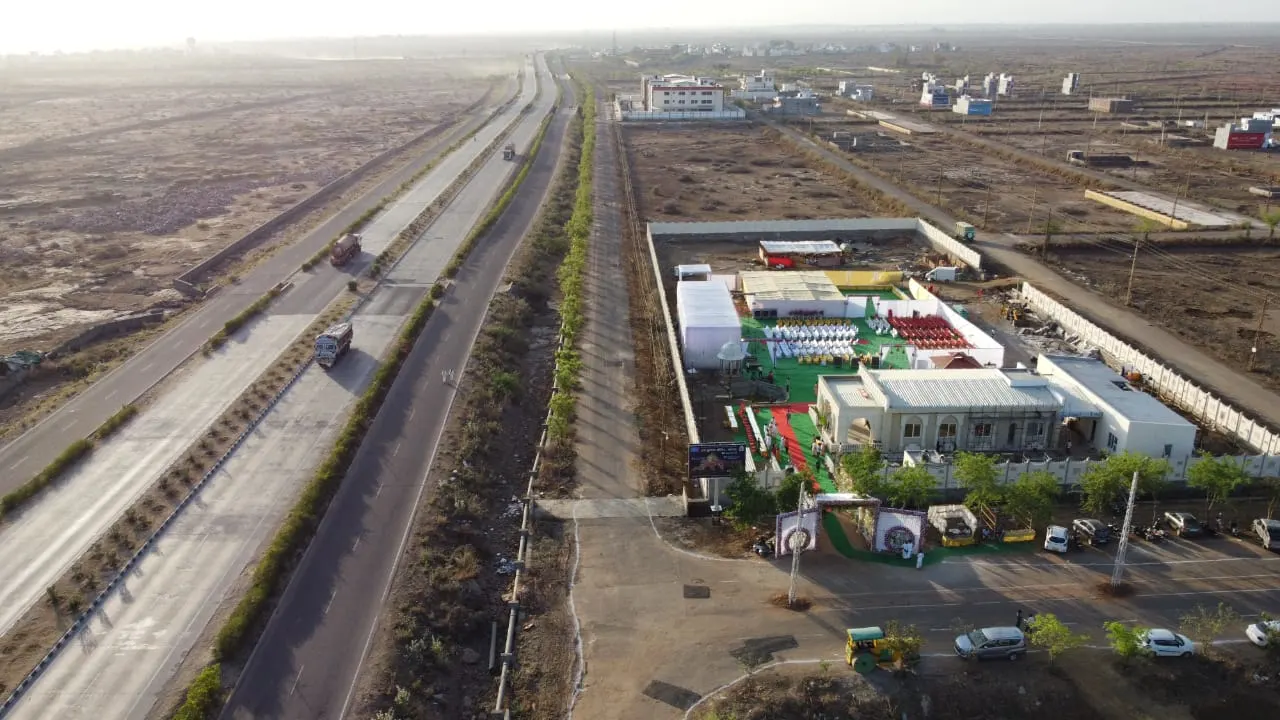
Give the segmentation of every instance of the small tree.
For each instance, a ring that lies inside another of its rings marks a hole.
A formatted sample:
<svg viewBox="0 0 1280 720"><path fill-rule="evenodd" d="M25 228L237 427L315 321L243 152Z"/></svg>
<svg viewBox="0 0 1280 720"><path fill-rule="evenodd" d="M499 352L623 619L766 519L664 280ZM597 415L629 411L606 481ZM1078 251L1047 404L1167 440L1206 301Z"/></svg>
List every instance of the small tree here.
<svg viewBox="0 0 1280 720"><path fill-rule="evenodd" d="M1155 495L1164 485L1164 477L1171 469L1167 461L1128 451L1110 456L1103 462L1091 464L1080 482L1085 497L1082 505L1086 510L1101 515L1109 506L1127 492L1134 472L1139 472L1139 491Z"/></svg>
<svg viewBox="0 0 1280 720"><path fill-rule="evenodd" d="M778 513L774 495L761 487L755 479L743 473L724 490L730 500L730 504L723 513L736 527L743 528L758 524L764 517Z"/></svg>
<svg viewBox="0 0 1280 720"><path fill-rule="evenodd" d="M908 665L919 659L925 642L923 635L915 625L905 625L896 620L891 620L884 626L885 638L885 645L898 657L897 670L903 670Z"/></svg>
<svg viewBox="0 0 1280 720"><path fill-rule="evenodd" d="M1143 638L1148 631L1146 627L1134 626L1129 626L1117 621L1104 622L1104 628L1111 646L1118 655L1126 661L1149 655L1149 651L1143 643Z"/></svg>
<svg viewBox="0 0 1280 720"><path fill-rule="evenodd" d="M937 482L931 473L924 466L903 466L894 472L886 490L886 499L891 505L907 508L919 508L924 506L933 495L937 486Z"/></svg>
<svg viewBox="0 0 1280 720"><path fill-rule="evenodd" d="M1266 492L1268 501L1266 514L1268 518L1274 517L1275 510L1280 501L1280 478L1274 477L1264 478L1263 485Z"/></svg>
<svg viewBox="0 0 1280 720"><path fill-rule="evenodd" d="M775 494L775 501L777 512L791 512L797 509L800 489L805 488L806 492L812 494L812 487L815 479L812 473L807 470L790 474L784 477Z"/></svg>
<svg viewBox="0 0 1280 720"><path fill-rule="evenodd" d="M1280 225L1280 210L1270 210L1261 215L1261 218L1267 226L1269 231L1268 236L1268 244L1274 241L1275 234L1277 225Z"/></svg>
<svg viewBox="0 0 1280 720"><path fill-rule="evenodd" d="M965 505L976 512L986 512L1003 500L1003 494L998 483L998 474L992 457L975 453L961 452L956 454L954 475L967 490Z"/></svg>
<svg viewBox="0 0 1280 720"><path fill-rule="evenodd" d="M1239 615L1229 606L1224 603L1220 603L1216 608L1209 609L1197 604L1193 611L1183 616L1180 625L1182 632L1202 646L1205 653L1213 653L1213 642L1228 629L1237 626L1241 621Z"/></svg>
<svg viewBox="0 0 1280 720"><path fill-rule="evenodd" d="M1029 642L1033 645L1047 650L1051 661L1056 659L1060 654L1084 645L1088 639L1088 635L1072 633L1069 628L1052 613L1040 613L1031 618L1027 624L1027 634Z"/></svg>
<svg viewBox="0 0 1280 720"><path fill-rule="evenodd" d="M1226 500L1235 489L1248 481L1249 477L1242 467L1226 458L1216 458L1206 451L1201 450L1200 460L1187 469L1187 485L1206 492L1206 519L1215 504Z"/></svg>
<svg viewBox="0 0 1280 720"><path fill-rule="evenodd" d="M877 447L868 444L862 446L858 452L844 455L841 459L841 468L849 479L853 492L872 497L881 497L884 492L884 475L885 461Z"/></svg>
<svg viewBox="0 0 1280 720"><path fill-rule="evenodd" d="M1006 508L1010 515L1027 522L1030 527L1038 527L1047 523L1051 517L1054 503L1061 489L1058 479L1051 473L1042 470L1022 474L1016 481L1005 489Z"/></svg>

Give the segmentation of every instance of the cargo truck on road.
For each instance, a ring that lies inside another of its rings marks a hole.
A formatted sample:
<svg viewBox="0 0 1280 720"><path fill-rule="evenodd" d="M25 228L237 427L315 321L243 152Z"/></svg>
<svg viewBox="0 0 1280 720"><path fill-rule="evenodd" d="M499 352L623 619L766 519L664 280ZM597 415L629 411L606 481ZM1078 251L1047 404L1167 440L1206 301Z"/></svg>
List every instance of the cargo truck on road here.
<svg viewBox="0 0 1280 720"><path fill-rule="evenodd" d="M331 326L317 337L315 343L315 360L323 368L327 370L333 366L341 356L349 350L353 337L353 329L350 322L343 322Z"/></svg>
<svg viewBox="0 0 1280 720"><path fill-rule="evenodd" d="M349 260L358 255L361 251L361 235L352 233L347 233L340 238L333 246L331 252L330 261L333 266L341 266L346 264Z"/></svg>
<svg viewBox="0 0 1280 720"><path fill-rule="evenodd" d="M514 143L507 143L503 149L503 159L509 161L515 159L516 151Z"/></svg>

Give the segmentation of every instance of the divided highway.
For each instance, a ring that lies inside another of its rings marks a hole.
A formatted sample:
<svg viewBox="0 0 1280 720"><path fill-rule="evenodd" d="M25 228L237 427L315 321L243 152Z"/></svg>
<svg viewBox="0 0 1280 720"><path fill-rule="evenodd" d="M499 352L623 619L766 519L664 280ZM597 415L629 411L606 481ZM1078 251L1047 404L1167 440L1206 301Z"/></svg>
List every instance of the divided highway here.
<svg viewBox="0 0 1280 720"><path fill-rule="evenodd" d="M0 632L7 632L61 575L143 494L314 319L315 315L346 290L347 279L363 270L423 208L432 203L493 139L520 116L519 109L533 100L536 91L532 65L525 66L525 90L517 103L479 133L478 140L450 155L365 228L365 256L341 269L322 263L311 272L297 274L293 286L271 306L267 316L251 323L219 350L172 377L162 396L50 489L33 505L0 528L0 578ZM183 344L201 338L201 345L218 325L199 325L207 307L189 321L165 335L121 370L173 347L180 347L168 360L179 362L191 353ZM290 261L284 266L296 270L302 261L291 256L300 247L314 253L302 243L284 250L251 274L259 280L246 280L224 292L235 293L256 283L265 290L284 278L257 272L283 258ZM81 399L98 390L114 377L137 379L149 372L161 373L154 358L124 374L117 372L94 385ZM451 255L449 248L429 239L418 252ZM256 290L247 298L256 299L261 293Z"/></svg>
<svg viewBox="0 0 1280 720"><path fill-rule="evenodd" d="M177 519L75 639L50 665L11 711L11 718L146 718L175 673L248 564L275 530L339 431L351 406L365 387L408 314L425 295L437 275L417 275L413 269L443 267L515 166L496 155L490 158L354 317L355 337L351 352L329 372L311 366L190 507ZM329 283L313 275L272 308L264 324L285 323L284 318L308 318L324 306ZM396 232L433 198L415 190L413 202L398 203L370 226L370 232L394 227ZM537 113L520 119L512 139L526 148L542 117ZM513 114L534 98L536 85L528 65L524 93ZM469 161L459 164L441 163L441 170L457 174ZM550 79L540 67L547 95L554 97ZM365 246L372 255L382 248ZM500 122L490 139L506 124ZM337 273L338 288L345 282Z"/></svg>
<svg viewBox="0 0 1280 720"><path fill-rule="evenodd" d="M464 369L490 301L521 238L528 230L549 189L573 106L570 87L565 87L565 101L550 126L542 150L512 205L478 248L438 306L392 388L314 540L294 576L229 701L222 718L337 719L349 712L359 675L430 468L454 397L454 389L441 381L441 371ZM544 75L547 91L537 110L517 133L517 147L525 149L539 121L554 102L550 77ZM418 271L405 262L406 280Z"/></svg>
<svg viewBox="0 0 1280 720"><path fill-rule="evenodd" d="M237 284L221 288L189 317L32 428L0 449L0 494L8 493L36 475L75 439L86 437L122 406L133 401L189 358L225 323L293 273L344 228L439 156L442 150L483 123L492 110L514 95L516 83L511 79L493 103L442 137L440 144L422 156L407 163L361 197L342 209L298 242L284 248L245 274ZM481 131L478 140L453 153L420 182L412 199L408 193L384 215L397 219L416 214L450 182L500 130L506 127L523 105L523 101ZM317 267L314 276L341 275L325 265ZM394 228L396 232L407 224L411 217ZM413 202L422 203L413 211Z"/></svg>

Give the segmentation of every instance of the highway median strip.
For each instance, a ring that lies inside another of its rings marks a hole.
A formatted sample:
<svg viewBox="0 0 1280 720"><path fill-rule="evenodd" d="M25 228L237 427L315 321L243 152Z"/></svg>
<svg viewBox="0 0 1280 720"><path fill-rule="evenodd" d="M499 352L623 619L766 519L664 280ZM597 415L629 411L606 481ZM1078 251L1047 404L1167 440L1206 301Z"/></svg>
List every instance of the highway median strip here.
<svg viewBox="0 0 1280 720"><path fill-rule="evenodd" d="M482 130L508 110L518 99L521 91L518 87L516 95L492 111L485 121L451 144L434 159L401 184L398 188L350 223L322 248L301 266L301 271L308 271L325 260L331 252L335 243L346 234L359 232L393 202L412 188L418 181L437 168L439 164L474 138ZM468 179L474 171L510 132L509 127L486 147L468 169L458 176L437 200L441 210L447 205L453 195L466 184L459 179ZM520 86L524 83L522 74Z"/></svg>
<svg viewBox="0 0 1280 720"><path fill-rule="evenodd" d="M138 408L133 403L124 406L106 420L87 438L78 439L69 444L62 452L33 478L14 490L0 498L0 520L14 512L58 479L64 473L93 451L97 444L109 438L137 414Z"/></svg>
<svg viewBox="0 0 1280 720"><path fill-rule="evenodd" d="M580 86L580 96L586 99L581 108L585 128L578 168L577 183L572 215L564 228L570 242L568 252L558 272L561 295L559 310L561 318L561 345L556 354L555 382L548 420L547 445L544 449L543 474L563 477L571 474L574 457L576 398L582 363L577 344L579 335L585 322L585 275L593 216L593 183L595 144L595 108L593 88Z"/></svg>

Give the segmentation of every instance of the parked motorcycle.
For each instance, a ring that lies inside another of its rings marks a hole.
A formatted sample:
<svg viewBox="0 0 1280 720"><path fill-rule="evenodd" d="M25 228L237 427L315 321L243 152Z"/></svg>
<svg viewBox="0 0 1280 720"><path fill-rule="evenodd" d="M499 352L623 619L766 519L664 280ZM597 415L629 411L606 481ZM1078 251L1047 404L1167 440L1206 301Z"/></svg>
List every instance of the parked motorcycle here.
<svg viewBox="0 0 1280 720"><path fill-rule="evenodd" d="M766 536L759 536L755 541L751 548L754 553L760 557L765 558L774 556L775 546L773 540Z"/></svg>

